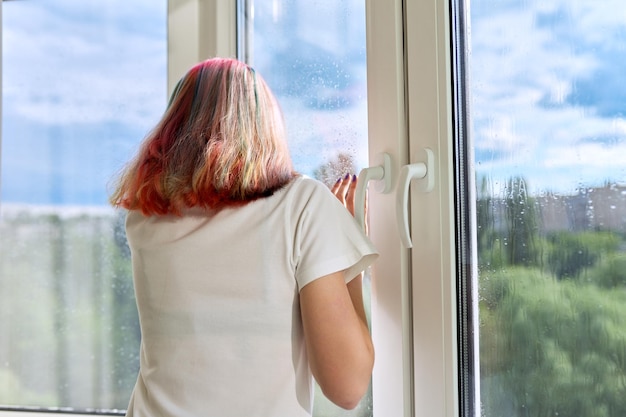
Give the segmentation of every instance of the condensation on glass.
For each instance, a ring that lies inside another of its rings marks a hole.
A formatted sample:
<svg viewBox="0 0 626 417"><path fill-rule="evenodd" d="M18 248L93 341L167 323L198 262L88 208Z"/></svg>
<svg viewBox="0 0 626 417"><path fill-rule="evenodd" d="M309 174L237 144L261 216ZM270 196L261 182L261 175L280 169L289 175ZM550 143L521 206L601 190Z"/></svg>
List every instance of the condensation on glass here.
<svg viewBox="0 0 626 417"><path fill-rule="evenodd" d="M471 93L470 108L475 156L477 234L479 289L481 415L487 417L516 416L573 416L602 417L626 415L626 211L626 84L623 77L626 58L626 22L623 4L618 0L573 2L565 0L519 0L500 2L477 0L471 2Z"/></svg>
<svg viewBox="0 0 626 417"><path fill-rule="evenodd" d="M129 254L123 230L123 218L107 206L107 184L161 114L166 102L166 1L133 1L61 0L52 2L36 1L2 2L2 137L0 229L0 409L116 410L126 408L137 374L140 335L132 287Z"/></svg>
<svg viewBox="0 0 626 417"><path fill-rule="evenodd" d="M365 42L365 1L359 0L337 2L329 0L310 3L292 0L255 1L240 1L240 10L248 19L245 50L242 54L264 77L278 98L286 118L290 150L297 170L326 182L335 181L341 174L349 171L358 174L357 169L367 164L366 47Z"/></svg>
<svg viewBox="0 0 626 417"><path fill-rule="evenodd" d="M294 0L274 0L270 1L240 0L239 5L239 18L242 23L239 30L240 48L239 54L262 74L276 95L285 115L290 151L296 168L299 172L318 179L330 186L345 173L357 174L367 163L367 117L365 4L364 0L348 0L339 2L332 0L309 2ZM333 405L317 390L313 414L318 417L345 416L371 416L371 392L354 411L348 412ZM370 290L366 284L366 294Z"/></svg>

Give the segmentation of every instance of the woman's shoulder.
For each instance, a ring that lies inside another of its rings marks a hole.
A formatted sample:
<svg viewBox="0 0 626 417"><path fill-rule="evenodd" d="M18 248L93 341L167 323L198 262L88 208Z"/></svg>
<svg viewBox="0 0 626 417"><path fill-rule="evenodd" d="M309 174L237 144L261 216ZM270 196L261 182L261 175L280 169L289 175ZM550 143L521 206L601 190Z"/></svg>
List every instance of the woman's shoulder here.
<svg viewBox="0 0 626 417"><path fill-rule="evenodd" d="M282 205L286 209L291 212L300 212L312 210L317 210L321 207L332 206L335 199L328 187L323 183L310 177L304 175L300 175L295 178L284 188L274 196L276 204Z"/></svg>
<svg viewBox="0 0 626 417"><path fill-rule="evenodd" d="M302 175L292 181L286 191L284 201L291 212L314 212L322 216L334 216L338 212L343 213L345 209L333 194L328 186L322 182L316 179Z"/></svg>
<svg viewBox="0 0 626 417"><path fill-rule="evenodd" d="M321 194L331 194L329 188L324 184L318 180L312 178L305 175L300 175L293 180L288 186L289 192L302 195Z"/></svg>

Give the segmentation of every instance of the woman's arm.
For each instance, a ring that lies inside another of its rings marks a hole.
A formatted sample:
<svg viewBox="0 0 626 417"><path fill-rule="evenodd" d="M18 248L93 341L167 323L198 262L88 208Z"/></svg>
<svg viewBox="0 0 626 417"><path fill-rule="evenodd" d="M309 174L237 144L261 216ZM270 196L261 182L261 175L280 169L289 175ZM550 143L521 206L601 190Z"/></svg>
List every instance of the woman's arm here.
<svg viewBox="0 0 626 417"><path fill-rule="evenodd" d="M327 398L342 408L351 409L357 405L367 390L371 377L374 360L374 350L367 324L362 297L362 279L360 275L345 285L343 272L338 272L318 279L303 287L300 292L300 305L309 364L314 377Z"/></svg>
<svg viewBox="0 0 626 417"><path fill-rule="evenodd" d="M362 273L345 285L343 270L318 279L303 287L300 292L300 304L309 362L313 375L327 398L343 408L352 409L357 405L369 386L374 360L374 350L368 327L362 296ZM354 215L354 195L356 187L356 177L346 176L335 184L332 191L347 209Z"/></svg>

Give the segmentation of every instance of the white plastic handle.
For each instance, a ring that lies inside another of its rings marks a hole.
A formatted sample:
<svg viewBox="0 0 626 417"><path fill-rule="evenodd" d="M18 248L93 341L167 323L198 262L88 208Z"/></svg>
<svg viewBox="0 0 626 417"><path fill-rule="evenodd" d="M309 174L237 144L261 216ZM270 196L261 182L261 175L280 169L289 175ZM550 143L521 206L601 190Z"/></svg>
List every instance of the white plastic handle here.
<svg viewBox="0 0 626 417"><path fill-rule="evenodd" d="M398 230L401 241L406 248L411 248L412 246L408 217L408 200L410 185L412 180L421 179L426 182L420 191L429 192L434 188L434 155L431 149L426 148L425 150L425 161L406 165L401 168L398 181L398 187L396 197L396 217Z"/></svg>
<svg viewBox="0 0 626 417"><path fill-rule="evenodd" d="M365 202L366 192L369 181L374 180L382 181L382 186L377 188L378 191L382 193L388 193L391 189L391 158L389 154L384 153L379 157L382 158L381 164L375 166L362 169L359 174L357 183L357 187L355 191L355 219L362 229L365 230Z"/></svg>

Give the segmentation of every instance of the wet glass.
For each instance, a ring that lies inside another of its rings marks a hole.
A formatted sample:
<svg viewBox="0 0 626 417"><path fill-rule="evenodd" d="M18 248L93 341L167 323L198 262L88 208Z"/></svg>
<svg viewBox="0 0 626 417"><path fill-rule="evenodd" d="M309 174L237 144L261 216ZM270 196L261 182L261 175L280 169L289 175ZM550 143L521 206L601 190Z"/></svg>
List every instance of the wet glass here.
<svg viewBox="0 0 626 417"><path fill-rule="evenodd" d="M328 0L309 2L294 0L249 0L239 2L239 17L241 24L239 29L240 49L238 54L262 74L277 97L285 114L290 151L297 171L331 185L345 173L357 174L367 163L367 120L365 2L361 0L334 1ZM318 417L343 416L369 416L372 412L371 392L356 409L350 412L338 408L324 398L318 389L313 414ZM366 300L369 296L369 282L367 277L364 285Z"/></svg>
<svg viewBox="0 0 626 417"><path fill-rule="evenodd" d="M477 0L471 2L470 104L476 175L476 200L479 291L481 416L489 417L514 416L575 416L602 417L626 415L626 203L626 84L623 80L626 58L626 15L619 0L592 2L513 0L500 2Z"/></svg>
<svg viewBox="0 0 626 417"><path fill-rule="evenodd" d="M107 185L161 114L166 104L166 1L84 0L60 0L52 2L34 0L2 2L2 133L0 219L0 403L0 409L11 409L114 412L125 409L138 371L139 328L132 287L129 253L123 232L123 218L107 206Z"/></svg>

